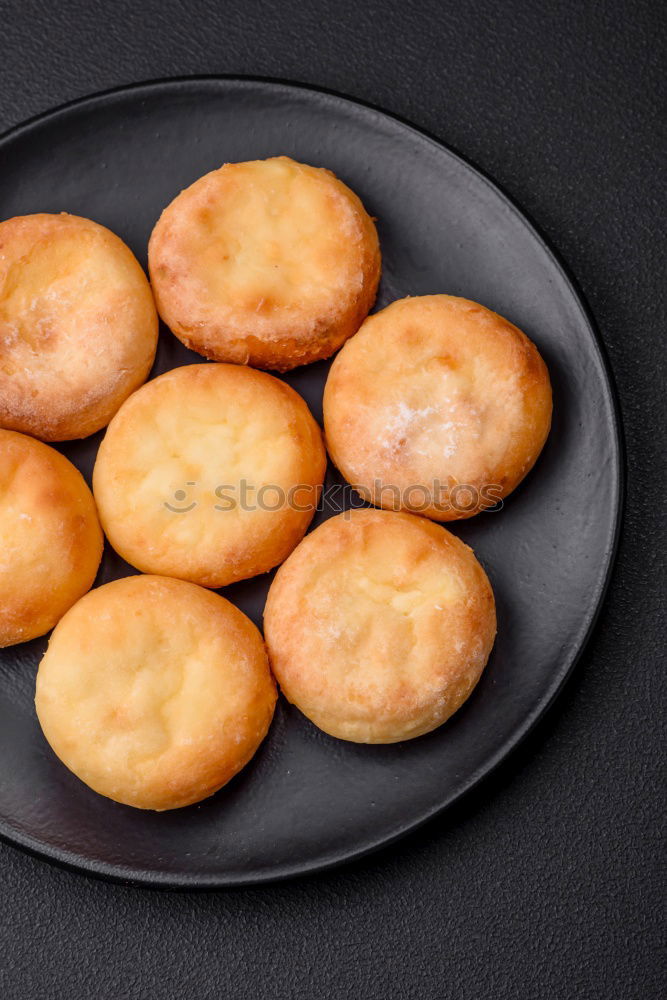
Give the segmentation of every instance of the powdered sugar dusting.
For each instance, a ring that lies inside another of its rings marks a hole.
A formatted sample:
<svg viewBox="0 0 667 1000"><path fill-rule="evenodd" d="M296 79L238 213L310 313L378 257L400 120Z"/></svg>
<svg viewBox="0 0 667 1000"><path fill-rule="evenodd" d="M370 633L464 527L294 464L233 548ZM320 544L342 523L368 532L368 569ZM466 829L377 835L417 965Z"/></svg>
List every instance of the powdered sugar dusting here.
<svg viewBox="0 0 667 1000"><path fill-rule="evenodd" d="M439 454L445 458L451 458L456 452L464 426L463 422L451 419L452 407L447 406L448 400L444 400L442 405L438 406L411 407L402 400L392 409L385 425L385 433L380 442L380 447L393 456L407 445L413 453L420 455L429 455L434 448L418 447L418 439L427 428L432 441L437 444ZM432 419L440 417L447 419Z"/></svg>
<svg viewBox="0 0 667 1000"><path fill-rule="evenodd" d="M383 448L392 451L396 451L415 428L419 424L436 412L436 407L428 406L420 408L412 408L403 401L399 401L386 422L386 435L381 444Z"/></svg>

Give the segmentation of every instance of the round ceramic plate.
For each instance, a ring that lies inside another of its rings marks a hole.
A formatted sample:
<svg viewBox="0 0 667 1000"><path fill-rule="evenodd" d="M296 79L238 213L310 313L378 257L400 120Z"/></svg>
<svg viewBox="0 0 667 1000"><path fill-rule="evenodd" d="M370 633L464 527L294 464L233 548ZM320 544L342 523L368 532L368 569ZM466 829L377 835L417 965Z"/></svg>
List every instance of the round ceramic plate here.
<svg viewBox="0 0 667 1000"><path fill-rule="evenodd" d="M145 266L148 236L163 207L184 187L223 162L287 154L301 161L330 168L356 191L377 221L383 256L383 278L376 309L402 296L446 292L475 299L512 320L534 340L549 366L554 390L554 427L535 469L501 509L452 527L475 551L491 577L498 604L498 639L483 678L465 706L440 730L412 742L389 746L359 746L326 737L281 698L268 739L246 769L220 792L200 805L162 814L140 812L97 796L60 765L42 737L33 708L35 671L48 640L40 639L0 652L0 834L9 841L55 861L97 874L154 886L211 887L264 881L317 870L361 855L408 832L458 799L506 756L544 712L569 674L593 626L610 572L619 525L622 480L618 417L608 375L591 319L571 279L524 215L491 181L445 146L392 116L335 95L279 82L209 78L151 83L84 99L20 126L0 140L0 218L35 212L67 212L93 218L123 237ZM321 421L321 396L329 364L317 363L286 375ZM271 574L226 589L225 594L260 624ZM182 364L202 361L162 328L155 374ZM101 435L61 447L89 479ZM98 583L135 572L107 548Z"/></svg>

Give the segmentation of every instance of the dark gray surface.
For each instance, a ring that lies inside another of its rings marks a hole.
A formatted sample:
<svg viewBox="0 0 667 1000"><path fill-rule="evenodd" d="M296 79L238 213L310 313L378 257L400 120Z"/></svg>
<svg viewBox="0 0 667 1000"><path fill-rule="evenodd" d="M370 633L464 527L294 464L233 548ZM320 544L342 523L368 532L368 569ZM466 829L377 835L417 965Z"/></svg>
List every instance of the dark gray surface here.
<svg viewBox="0 0 667 1000"><path fill-rule="evenodd" d="M3 867L1 994L12 997L328 997L401 998L652 997L659 995L659 857L662 799L659 785L664 661L664 566L660 514L664 506L664 234L659 177L664 139L660 64L665 54L663 15L655 4L556 5L424 4L411 7L346 4L271 7L267 4L202 5L186 14L179 3L141 5L16 5L1 5L0 124L4 127L68 98L133 79L191 72L240 72L282 75L338 88L411 117L475 159L532 213L574 270L592 306L611 357L623 403L629 459L629 493L624 540L609 598L586 656L554 710L509 765L460 806L396 848L340 872L274 887L204 895L166 895L102 884L52 869L9 848L0 848Z"/></svg>
<svg viewBox="0 0 667 1000"><path fill-rule="evenodd" d="M209 78L180 80L124 89L78 103L18 129L0 141L0 219L40 209L67 210L111 226L144 262L150 232L162 209L182 188L220 163L286 152L301 161L331 168L357 192L377 222L384 262L377 307L407 295L445 290L482 302L514 321L533 338L550 369L555 413L548 441L533 471L500 510L449 526L472 547L491 578L498 612L498 635L483 677L468 702L447 725L414 742L363 748L325 736L281 699L267 738L249 766L220 793L191 808L158 815L119 806L91 792L62 768L42 738L33 706L34 678L47 638L0 650L0 757L11 764L0 776L0 836L76 867L153 886L219 888L311 872L363 854L404 834L458 799L505 757L547 709L575 663L600 607L618 535L622 477L618 419L596 336L579 296L543 241L493 184L443 146L379 112L317 90L260 81ZM222 590L260 626L272 572ZM304 396L320 420L328 361L283 376ZM202 360L162 328L153 374ZM90 481L101 433L60 447ZM107 545L97 583L133 572ZM314 520L318 524L337 509L328 502ZM327 483L343 482L330 466ZM208 471L224 482L224 469Z"/></svg>

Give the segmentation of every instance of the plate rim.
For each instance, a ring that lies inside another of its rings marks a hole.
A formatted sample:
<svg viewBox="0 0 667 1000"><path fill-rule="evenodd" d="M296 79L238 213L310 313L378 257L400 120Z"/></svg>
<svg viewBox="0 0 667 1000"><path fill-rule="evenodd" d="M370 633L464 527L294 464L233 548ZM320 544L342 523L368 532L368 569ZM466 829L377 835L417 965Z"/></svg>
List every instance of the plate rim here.
<svg viewBox="0 0 667 1000"><path fill-rule="evenodd" d="M457 790L442 802L397 827L392 833L372 838L365 844L315 861L298 862L236 875L177 874L89 859L64 847L45 843L0 819L0 841L68 871L127 886L167 890L209 891L274 883L331 870L364 858L395 843L458 804L512 757L554 705L580 661L595 631L616 565L622 528L627 489L627 455L620 398L607 349L584 292L569 266L533 218L505 188L468 157L440 137L400 115L368 101L320 85L283 78L249 74L196 74L148 79L101 90L64 102L19 122L0 134L0 153L22 134L59 115L129 93L139 95L185 85L210 84L249 84L274 89L315 93L384 116L458 160L496 193L512 213L533 235L570 288L597 353L607 397L611 405L610 421L613 444L613 470L615 481L613 526L605 556L606 564L594 598L594 607L581 624L581 638L576 641L576 650L558 674L557 681L522 723L483 766L464 779Z"/></svg>

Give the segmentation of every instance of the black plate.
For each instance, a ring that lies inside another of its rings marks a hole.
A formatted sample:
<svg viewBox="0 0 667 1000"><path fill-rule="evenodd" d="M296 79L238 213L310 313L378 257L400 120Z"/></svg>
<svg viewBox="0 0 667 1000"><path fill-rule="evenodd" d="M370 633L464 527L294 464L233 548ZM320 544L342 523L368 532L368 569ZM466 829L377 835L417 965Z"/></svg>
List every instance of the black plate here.
<svg viewBox="0 0 667 1000"><path fill-rule="evenodd" d="M501 510L453 527L475 550L492 578L499 612L498 639L487 670L469 702L441 730L409 743L374 748L343 743L321 734L281 698L269 738L249 766L221 792L198 806L164 814L145 813L115 804L89 791L54 758L41 735L33 709L34 676L46 638L5 650L0 657L0 834L10 842L84 871L150 885L211 887L264 881L320 869L363 854L406 833L459 798L512 750L549 705L571 670L589 634L602 600L615 550L621 507L621 453L618 417L609 378L591 319L576 288L536 230L498 188L458 155L412 127L378 111L334 95L277 82L231 79L195 79L153 83L91 97L22 125L0 140L0 219L22 213L67 211L96 219L123 237L145 266L148 235L162 208L185 186L220 163L283 153L333 170L354 189L377 220L383 252L383 278L378 307L407 294L446 292L476 299L514 321L536 342L550 369L554 391L554 427L537 467ZM286 376L321 420L321 396L328 365L322 362ZM270 575L226 589L226 594L259 624ZM155 372L200 360L163 329ZM61 447L89 478L100 436ZM107 549L98 583L134 571Z"/></svg>

